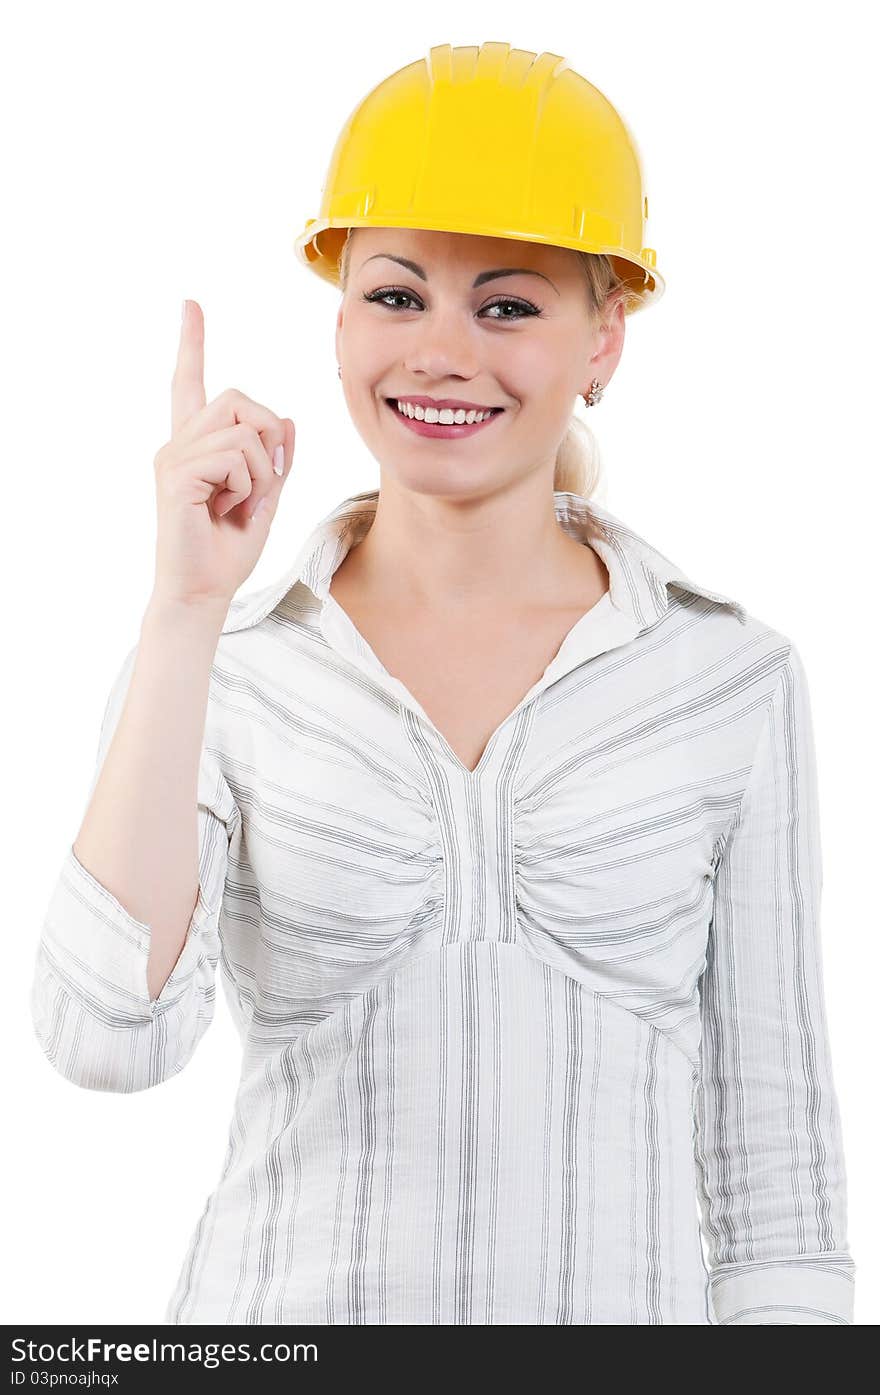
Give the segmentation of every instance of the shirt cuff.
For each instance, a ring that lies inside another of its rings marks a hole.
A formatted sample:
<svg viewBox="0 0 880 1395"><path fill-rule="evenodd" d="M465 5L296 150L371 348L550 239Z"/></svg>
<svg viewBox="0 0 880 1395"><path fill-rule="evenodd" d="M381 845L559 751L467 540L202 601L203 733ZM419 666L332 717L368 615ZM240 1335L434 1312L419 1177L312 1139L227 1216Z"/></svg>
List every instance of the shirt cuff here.
<svg viewBox="0 0 880 1395"><path fill-rule="evenodd" d="M848 1252L836 1251L791 1257L783 1260L721 1265L710 1274L711 1297L718 1325L780 1325L853 1324L855 1264Z"/></svg>
<svg viewBox="0 0 880 1395"><path fill-rule="evenodd" d="M53 974L72 998L91 1013L98 1011L103 1021L126 1027L154 1018L184 993L199 960L201 930L215 916L217 908L208 903L201 885L180 956L157 999L150 1000L146 973L150 944L150 927L134 918L110 891L81 864L70 845L48 908L40 949Z"/></svg>

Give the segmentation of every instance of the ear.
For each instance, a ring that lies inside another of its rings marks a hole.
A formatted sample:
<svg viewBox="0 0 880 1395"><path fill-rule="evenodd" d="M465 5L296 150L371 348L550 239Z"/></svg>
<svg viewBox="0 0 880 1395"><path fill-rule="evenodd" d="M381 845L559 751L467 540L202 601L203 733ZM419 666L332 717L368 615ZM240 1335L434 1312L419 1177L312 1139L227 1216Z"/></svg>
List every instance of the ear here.
<svg viewBox="0 0 880 1395"><path fill-rule="evenodd" d="M343 321L343 308L341 304L337 314L335 340L335 345L336 361L341 363L341 337Z"/></svg>
<svg viewBox="0 0 880 1395"><path fill-rule="evenodd" d="M608 384L622 355L625 339L625 312L623 298L618 298L608 323L597 335L596 348L589 361L587 368L590 380L597 377L605 387Z"/></svg>

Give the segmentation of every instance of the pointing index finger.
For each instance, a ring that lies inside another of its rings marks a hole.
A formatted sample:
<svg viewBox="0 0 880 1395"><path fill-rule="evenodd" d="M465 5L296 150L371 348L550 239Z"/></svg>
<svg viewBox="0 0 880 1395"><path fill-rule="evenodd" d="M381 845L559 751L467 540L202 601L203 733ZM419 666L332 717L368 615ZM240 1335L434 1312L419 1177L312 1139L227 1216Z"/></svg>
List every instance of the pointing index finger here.
<svg viewBox="0 0 880 1395"><path fill-rule="evenodd" d="M198 302L186 299L183 311L177 360L172 383L172 435L177 433L186 422L206 404L204 381L204 317Z"/></svg>

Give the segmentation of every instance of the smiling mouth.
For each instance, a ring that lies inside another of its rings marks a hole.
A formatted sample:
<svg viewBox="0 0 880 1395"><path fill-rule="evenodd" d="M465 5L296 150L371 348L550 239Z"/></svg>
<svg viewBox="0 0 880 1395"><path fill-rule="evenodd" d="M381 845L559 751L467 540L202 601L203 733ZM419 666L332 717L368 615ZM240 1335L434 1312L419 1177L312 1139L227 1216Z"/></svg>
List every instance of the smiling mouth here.
<svg viewBox="0 0 880 1395"><path fill-rule="evenodd" d="M458 439L476 434L487 428L506 409L500 408L490 408L480 421L466 422L429 422L400 410L397 398L384 398L386 404L400 423L416 435L428 438L443 439ZM444 409L437 410L450 411L465 409Z"/></svg>

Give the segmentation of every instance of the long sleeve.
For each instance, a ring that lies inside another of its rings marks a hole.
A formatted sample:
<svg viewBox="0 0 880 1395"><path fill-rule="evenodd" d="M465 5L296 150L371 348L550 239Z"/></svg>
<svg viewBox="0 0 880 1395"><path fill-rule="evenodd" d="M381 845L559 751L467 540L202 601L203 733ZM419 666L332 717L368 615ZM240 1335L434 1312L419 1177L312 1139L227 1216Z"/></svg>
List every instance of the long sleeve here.
<svg viewBox="0 0 880 1395"><path fill-rule="evenodd" d="M203 745L198 781L199 891L183 949L157 1000L151 1002L146 981L150 933L78 860L71 845L66 854L46 912L37 949L30 999L31 1016L38 1040L52 1067L74 1084L99 1091L130 1092L155 1086L184 1068L209 1025L214 1011L216 968L220 953L218 923L226 875L229 842L240 814L218 764ZM137 646L128 654L113 685L104 713L90 798L117 725L134 668Z"/></svg>
<svg viewBox="0 0 880 1395"><path fill-rule="evenodd" d="M820 927L822 871L816 761L808 687L800 655L792 644L764 719L754 763L716 873L713 912L701 989L702 1047L695 1097L695 1152L701 1225L708 1249L710 1293L719 1325L851 1324L855 1267L848 1249L845 1163L826 1019Z"/></svg>

